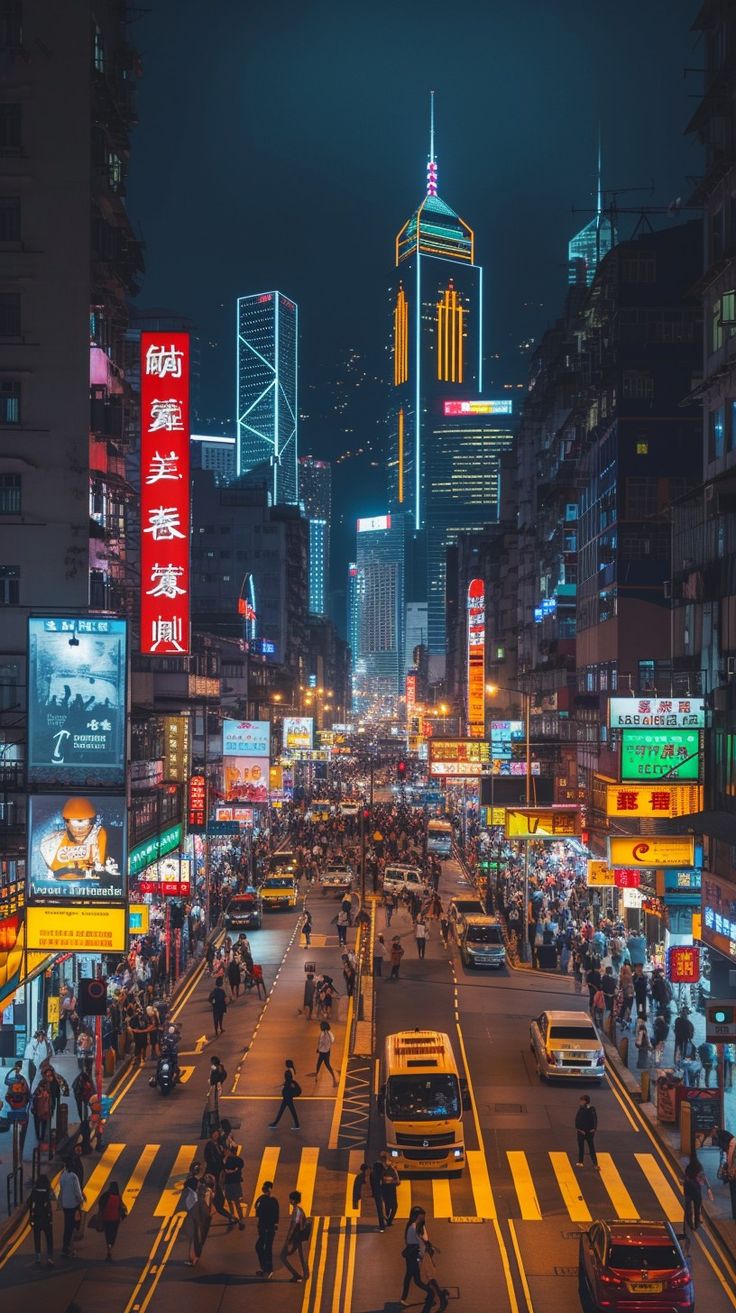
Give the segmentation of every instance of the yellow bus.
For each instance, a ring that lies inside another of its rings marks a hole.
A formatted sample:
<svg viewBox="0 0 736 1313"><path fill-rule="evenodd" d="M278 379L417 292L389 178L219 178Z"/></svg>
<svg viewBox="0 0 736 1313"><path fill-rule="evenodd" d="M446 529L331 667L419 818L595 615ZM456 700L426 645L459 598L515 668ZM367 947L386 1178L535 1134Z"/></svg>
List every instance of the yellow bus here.
<svg viewBox="0 0 736 1313"><path fill-rule="evenodd" d="M452 853L453 830L452 825L449 821L436 819L428 820L427 831L427 852L435 854L441 858L449 858Z"/></svg>
<svg viewBox="0 0 736 1313"><path fill-rule="evenodd" d="M418 1029L391 1034L385 1040L382 1080L377 1108L383 1117L386 1148L392 1163L403 1172L434 1174L445 1171L460 1175L466 1162L462 1113L469 1110L470 1102L467 1083L461 1079L449 1037L446 1033Z"/></svg>

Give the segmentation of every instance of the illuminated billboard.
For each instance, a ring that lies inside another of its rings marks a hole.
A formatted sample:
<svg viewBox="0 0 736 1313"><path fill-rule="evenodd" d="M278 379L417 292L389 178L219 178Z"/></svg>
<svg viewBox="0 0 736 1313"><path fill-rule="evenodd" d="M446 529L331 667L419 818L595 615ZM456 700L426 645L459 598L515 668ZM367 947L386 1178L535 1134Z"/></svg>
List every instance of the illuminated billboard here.
<svg viewBox="0 0 736 1313"><path fill-rule="evenodd" d="M223 723L223 756L252 756L261 757L270 755L270 721L240 721L225 719Z"/></svg>
<svg viewBox="0 0 736 1313"><path fill-rule="evenodd" d="M690 836L664 837L648 835L644 836L609 836L607 840L609 859L611 867L640 868L676 867L681 868L692 867L694 860L694 838Z"/></svg>
<svg viewBox="0 0 736 1313"><path fill-rule="evenodd" d="M283 747L287 750L307 750L312 748L313 740L313 718L307 717L283 717Z"/></svg>
<svg viewBox="0 0 736 1313"><path fill-rule="evenodd" d="M389 515L377 516L357 519L357 532L368 532L386 530L391 528L391 516Z"/></svg>
<svg viewBox="0 0 736 1313"><path fill-rule="evenodd" d="M704 698L681 697L659 698L615 697L609 699L609 726L613 729L636 728L705 728Z"/></svg>
<svg viewBox="0 0 736 1313"><path fill-rule="evenodd" d="M406 714L407 722L409 725L416 712L418 672L413 668L407 672L406 677L405 689L406 703Z"/></svg>
<svg viewBox="0 0 736 1313"><path fill-rule="evenodd" d="M698 730L668 729L623 729L621 737L621 780L626 781L648 781L660 779L698 781L700 773L700 734Z"/></svg>
<svg viewBox="0 0 736 1313"><path fill-rule="evenodd" d="M606 785L606 816L669 818L693 814L703 809L703 789L699 785L666 783L650 785Z"/></svg>
<svg viewBox="0 0 736 1313"><path fill-rule="evenodd" d="M121 796L57 793L30 796L29 805L28 900L35 902L121 902L126 897L125 856L126 824L126 800Z"/></svg>
<svg viewBox="0 0 736 1313"><path fill-rule="evenodd" d="M445 417L467 415L471 416L509 414L513 413L513 399L482 400L478 399L464 401L456 400L445 400L443 408Z"/></svg>
<svg viewBox="0 0 736 1313"><path fill-rule="evenodd" d="M506 809L506 836L517 839L555 838L580 835L582 822L580 810L576 807L561 806Z"/></svg>
<svg viewBox="0 0 736 1313"><path fill-rule="evenodd" d="M163 858L145 870L145 878L137 881L137 889L144 894L151 894L161 897L189 897L191 890L191 859L178 853Z"/></svg>
<svg viewBox="0 0 736 1313"><path fill-rule="evenodd" d="M164 781L183 783L188 774L190 750L189 719L188 715L172 715L164 717Z"/></svg>
<svg viewBox="0 0 736 1313"><path fill-rule="evenodd" d="M223 759L224 797L228 801L235 801L239 800L256 803L264 803L268 801L270 758L247 757L228 757Z"/></svg>
<svg viewBox="0 0 736 1313"><path fill-rule="evenodd" d="M143 653L162 656L190 652L190 490L189 333L141 333L141 361L140 406L141 410L140 497L141 541L140 646Z"/></svg>
<svg viewBox="0 0 736 1313"><path fill-rule="evenodd" d="M736 959L736 886L731 882L704 870L702 874L701 899L702 927L702 940L729 959Z"/></svg>
<svg viewBox="0 0 736 1313"><path fill-rule="evenodd" d="M477 578L470 581L467 594L467 733L472 738L483 738L485 725L485 652L486 632L485 609L485 585L482 579Z"/></svg>
<svg viewBox="0 0 736 1313"><path fill-rule="evenodd" d="M94 953L123 953L127 946L128 913L126 907L92 907L79 905L65 907L41 906L28 908L26 924L28 948L47 952Z"/></svg>
<svg viewBox="0 0 736 1313"><path fill-rule="evenodd" d="M124 780L126 693L127 621L121 619L90 617L29 618L28 651L28 778L30 783L84 787L122 784Z"/></svg>
<svg viewBox="0 0 736 1313"><path fill-rule="evenodd" d="M478 777L488 772L490 759L490 746L487 742L476 739L441 739L433 737L429 739L429 773L431 777Z"/></svg>

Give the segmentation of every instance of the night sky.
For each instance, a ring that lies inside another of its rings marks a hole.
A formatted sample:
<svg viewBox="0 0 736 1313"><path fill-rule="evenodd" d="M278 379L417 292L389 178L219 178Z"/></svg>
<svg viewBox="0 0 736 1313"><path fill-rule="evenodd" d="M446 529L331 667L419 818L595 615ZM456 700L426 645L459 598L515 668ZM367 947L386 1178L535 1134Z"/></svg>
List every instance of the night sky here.
<svg viewBox="0 0 736 1313"><path fill-rule="evenodd" d="M702 85L697 73L683 76L685 66L703 67L702 52L689 28L699 6L692 0L469 0L457 5L430 0L209 0L156 0L130 29L143 58L128 202L145 243L147 271L140 306L166 306L193 318L202 343L201 419L213 430L233 415L235 296L277 286L300 304L301 451L329 457L372 442L373 452L340 465L336 479L337 559L344 560L352 517L382 510L382 480L376 464L382 401L388 315L385 289L396 232L424 194L430 88L435 88L439 192L476 230L478 258L486 270L485 341L502 359L486 371L495 382L524 380L519 344L539 335L559 311L565 288L567 240L589 217L570 210L592 205L599 119L602 131L605 187L646 189L619 194L619 205L666 204L689 191L691 176L703 171L698 147L682 134ZM341 415L333 409L349 350L360 352L367 378ZM623 235L635 218L621 217Z"/></svg>

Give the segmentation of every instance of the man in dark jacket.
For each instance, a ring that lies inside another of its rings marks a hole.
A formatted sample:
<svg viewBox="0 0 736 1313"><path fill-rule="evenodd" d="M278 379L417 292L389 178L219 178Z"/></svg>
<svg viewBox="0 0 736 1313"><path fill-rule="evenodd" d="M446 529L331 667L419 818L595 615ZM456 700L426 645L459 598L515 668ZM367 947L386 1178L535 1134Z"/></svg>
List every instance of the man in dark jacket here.
<svg viewBox="0 0 736 1313"><path fill-rule="evenodd" d="M641 964L637 964L634 969L633 981L636 1003L637 1015L643 1017L647 1017L647 1003L648 981Z"/></svg>
<svg viewBox="0 0 736 1313"><path fill-rule="evenodd" d="M227 1000L223 985L222 977L218 977L214 987L210 993L209 1000L212 1010L215 1036L223 1032L223 1023L224 1017L227 1007Z"/></svg>
<svg viewBox="0 0 736 1313"><path fill-rule="evenodd" d="M260 1266L256 1275L270 1280L273 1273L273 1244L279 1221L280 1210L278 1201L272 1196L273 1182L265 1181L262 1186L262 1191L254 1206L258 1225L258 1238L255 1246Z"/></svg>
<svg viewBox="0 0 736 1313"><path fill-rule="evenodd" d="M578 1154L577 1167L583 1167L585 1145L587 1144L592 1164L595 1170L599 1170L595 1148L594 1139L597 1128L597 1113L590 1100L590 1096L586 1094L581 1096L575 1119L575 1127L577 1136Z"/></svg>

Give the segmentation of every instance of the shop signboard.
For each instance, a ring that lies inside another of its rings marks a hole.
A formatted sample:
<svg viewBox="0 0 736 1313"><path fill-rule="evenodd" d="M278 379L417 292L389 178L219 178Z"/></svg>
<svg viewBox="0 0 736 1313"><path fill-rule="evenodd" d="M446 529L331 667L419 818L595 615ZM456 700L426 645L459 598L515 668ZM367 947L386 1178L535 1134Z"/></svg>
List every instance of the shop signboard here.
<svg viewBox="0 0 736 1313"><path fill-rule="evenodd" d="M29 797L28 902L114 903L126 898L126 801L124 796L55 793Z"/></svg>
<svg viewBox="0 0 736 1313"><path fill-rule="evenodd" d="M207 834L212 837L226 837L239 835L240 830L240 826L237 821L230 819L228 820L214 820L209 823L207 829Z"/></svg>
<svg viewBox="0 0 736 1313"><path fill-rule="evenodd" d="M512 761L508 760L499 760L494 757L491 762L489 773L496 777L525 777L527 772L525 760ZM530 773L532 777L539 777L541 773L541 762L533 760L530 764L531 768Z"/></svg>
<svg viewBox="0 0 736 1313"><path fill-rule="evenodd" d="M525 725L523 721L505 721L493 720L490 725L492 755L494 759L511 760L514 747L523 749L525 738Z"/></svg>
<svg viewBox="0 0 736 1313"><path fill-rule="evenodd" d="M700 960L700 949L693 945L677 945L668 947L666 962L666 976L670 982L680 984L695 984L699 982L701 973Z"/></svg>
<svg viewBox="0 0 736 1313"><path fill-rule="evenodd" d="M468 735L472 738L483 739L485 730L485 657L486 635L485 585L483 579L475 578L468 585L466 605L467 635L467 725Z"/></svg>
<svg viewBox="0 0 736 1313"><path fill-rule="evenodd" d="M137 845L131 850L129 858L129 871L131 878L135 879L144 869L168 853L181 846L183 835L182 825L177 823Z"/></svg>
<svg viewBox="0 0 736 1313"><path fill-rule="evenodd" d="M699 780L701 768L701 736L699 730L667 729L625 729L621 735L621 764L620 773L622 781L642 781L665 780L670 783L679 780Z"/></svg>
<svg viewBox="0 0 736 1313"><path fill-rule="evenodd" d="M314 720L310 717L297 717L289 716L283 718L283 748L288 751L297 749L310 750L313 745L313 736Z"/></svg>
<svg viewBox="0 0 736 1313"><path fill-rule="evenodd" d="M702 874L701 904L702 916L702 940L729 959L736 959L736 884L704 870Z"/></svg>
<svg viewBox="0 0 736 1313"><path fill-rule="evenodd" d="M661 867L675 867L680 868L693 865L694 856L694 836L661 837L653 835L639 836L609 836L607 841L609 864L614 867L637 869L643 868L654 869Z"/></svg>
<svg viewBox="0 0 736 1313"><path fill-rule="evenodd" d="M606 813L609 817L640 818L670 818L697 813L703 809L703 787L698 785L672 784L666 782L651 784L609 784L605 786Z"/></svg>
<svg viewBox="0 0 736 1313"><path fill-rule="evenodd" d="M641 871L637 869L618 868L613 871L615 887L620 889L633 888L638 888L641 884Z"/></svg>
<svg viewBox="0 0 736 1313"><path fill-rule="evenodd" d="M588 887L614 887L615 883L613 872L605 861L591 859L587 861L586 882Z"/></svg>
<svg viewBox="0 0 736 1313"><path fill-rule="evenodd" d="M640 910L644 902L644 895L641 889L635 888L624 888L622 892L622 899L624 908L631 910Z"/></svg>
<svg viewBox="0 0 736 1313"><path fill-rule="evenodd" d="M235 801L239 800L256 803L264 803L268 802L269 780L269 760L268 756L260 758L248 756L244 757L224 757L223 764L224 797L228 801Z"/></svg>
<svg viewBox="0 0 736 1313"><path fill-rule="evenodd" d="M130 935L145 935L149 933L150 923L150 907L147 903L131 904L128 909L129 931Z"/></svg>
<svg viewBox="0 0 736 1313"><path fill-rule="evenodd" d="M145 870L142 877L137 883L139 891L144 894L150 894L160 897L189 897L191 890L191 861L188 857L175 853L161 859Z"/></svg>
<svg viewBox="0 0 736 1313"><path fill-rule="evenodd" d="M657 895L662 898L668 907L695 907L700 908L701 896L701 871L695 867L687 870L667 869L656 871L655 887Z"/></svg>
<svg viewBox="0 0 736 1313"><path fill-rule="evenodd" d="M25 903L26 864L23 858L0 858L0 918L12 917L22 909Z"/></svg>
<svg viewBox="0 0 736 1313"><path fill-rule="evenodd" d="M433 777L477 777L487 773L490 765L490 745L487 741L476 739L447 739L434 737L429 740L429 774Z"/></svg>
<svg viewBox="0 0 736 1313"><path fill-rule="evenodd" d="M705 1019L706 1025L706 1042L713 1043L736 1042L736 1000L730 999L721 1001L717 1000L707 1003Z"/></svg>
<svg viewBox="0 0 736 1313"><path fill-rule="evenodd" d="M242 806L237 804L219 805L215 807L214 816L215 823L226 822L235 822L239 830L252 828L254 823L254 808L250 806Z"/></svg>
<svg viewBox="0 0 736 1313"><path fill-rule="evenodd" d="M581 810L575 806L561 806L506 809L506 837L518 839L535 839L571 837L580 836L582 828Z"/></svg>
<svg viewBox="0 0 736 1313"><path fill-rule="evenodd" d="M268 757L270 753L270 721L240 721L225 719L223 723L223 756L248 757Z"/></svg>
<svg viewBox="0 0 736 1313"><path fill-rule="evenodd" d="M187 827L190 834L204 833L207 819L207 786L206 777L201 773L190 775L187 790Z"/></svg>
<svg viewBox="0 0 736 1313"><path fill-rule="evenodd" d="M127 907L71 905L65 906L28 906L26 914L26 930L29 949L51 952L64 952L86 954L125 952L127 944Z"/></svg>
<svg viewBox="0 0 736 1313"><path fill-rule="evenodd" d="M127 622L122 619L95 617L30 617L28 626L28 782L60 787L101 787L121 785L125 777Z"/></svg>
<svg viewBox="0 0 736 1313"><path fill-rule="evenodd" d="M279 791L283 789L284 785L284 772L283 767L276 765L271 765L269 771L269 787L271 791Z"/></svg>
<svg viewBox="0 0 736 1313"><path fill-rule="evenodd" d="M614 697L609 699L609 725L611 729L642 728L686 728L701 729L705 727L705 706L703 698L679 697L662 698L652 697Z"/></svg>
<svg viewBox="0 0 736 1313"><path fill-rule="evenodd" d="M488 806L481 809L482 819L483 825L487 828L505 825L505 807ZM440 804L443 800L442 795L439 795L437 800Z"/></svg>
<svg viewBox="0 0 736 1313"><path fill-rule="evenodd" d="M189 729L189 717L185 715L171 715L164 717L164 766L163 779L170 782L182 783L186 780L189 769L190 742Z"/></svg>
<svg viewBox="0 0 736 1313"><path fill-rule="evenodd" d="M190 485L189 376L189 333L141 333L140 390L141 433L140 468L140 510L141 532L140 559L140 651L151 655L187 654L190 649Z"/></svg>
<svg viewBox="0 0 736 1313"><path fill-rule="evenodd" d="M407 725L410 725L416 713L417 695L418 673L416 669L411 669L406 673L405 686L405 704Z"/></svg>

